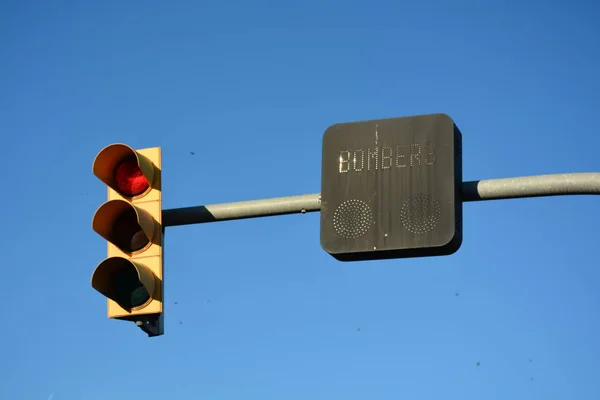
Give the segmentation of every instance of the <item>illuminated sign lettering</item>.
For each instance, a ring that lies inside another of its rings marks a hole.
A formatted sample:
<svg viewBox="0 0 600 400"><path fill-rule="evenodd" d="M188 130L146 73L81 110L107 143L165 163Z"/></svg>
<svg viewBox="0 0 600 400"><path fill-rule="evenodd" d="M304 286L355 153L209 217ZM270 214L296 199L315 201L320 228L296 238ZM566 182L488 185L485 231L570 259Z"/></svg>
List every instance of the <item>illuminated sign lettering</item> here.
<svg viewBox="0 0 600 400"><path fill-rule="evenodd" d="M339 165L338 169L339 173L384 170L395 168L399 168L429 166L433 166L436 160L435 153L435 142L429 142L423 145L418 143L389 146L386 145L370 147L366 149L346 150L339 151Z"/></svg>

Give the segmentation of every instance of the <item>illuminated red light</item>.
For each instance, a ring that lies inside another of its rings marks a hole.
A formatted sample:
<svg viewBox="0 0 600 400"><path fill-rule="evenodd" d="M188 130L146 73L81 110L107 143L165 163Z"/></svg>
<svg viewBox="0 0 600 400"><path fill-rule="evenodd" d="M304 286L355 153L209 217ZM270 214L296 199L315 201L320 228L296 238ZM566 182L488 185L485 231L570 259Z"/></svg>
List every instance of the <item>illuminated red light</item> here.
<svg viewBox="0 0 600 400"><path fill-rule="evenodd" d="M128 159L121 162L116 168L115 177L116 185L121 194L132 197L144 193L149 187L149 183L143 174L139 167L136 159Z"/></svg>

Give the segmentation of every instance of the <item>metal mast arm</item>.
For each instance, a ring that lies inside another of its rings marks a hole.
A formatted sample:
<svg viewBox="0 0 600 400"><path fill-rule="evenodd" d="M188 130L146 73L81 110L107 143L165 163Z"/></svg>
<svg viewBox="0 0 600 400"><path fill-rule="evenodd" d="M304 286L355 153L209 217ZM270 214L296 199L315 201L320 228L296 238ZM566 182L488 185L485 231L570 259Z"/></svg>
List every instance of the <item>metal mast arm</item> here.
<svg viewBox="0 0 600 400"><path fill-rule="evenodd" d="M515 198L521 198L566 195L579 195L600 194L600 173L568 173L566 174L554 174L509 178L464 182L462 186L462 199L464 202L488 200L495 200Z"/></svg>
<svg viewBox="0 0 600 400"><path fill-rule="evenodd" d="M568 173L485 180L463 182L461 196L463 202L564 195L581 195L600 194L600 173ZM230 220L320 211L320 193L294 196L200 206L163 210L163 223L164 227Z"/></svg>

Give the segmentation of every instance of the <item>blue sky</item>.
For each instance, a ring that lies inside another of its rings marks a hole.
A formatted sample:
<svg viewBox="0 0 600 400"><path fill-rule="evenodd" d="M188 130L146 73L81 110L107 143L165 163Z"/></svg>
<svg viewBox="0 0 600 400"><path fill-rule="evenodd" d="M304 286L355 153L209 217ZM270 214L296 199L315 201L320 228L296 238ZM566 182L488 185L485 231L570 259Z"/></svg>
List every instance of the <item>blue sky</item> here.
<svg viewBox="0 0 600 400"><path fill-rule="evenodd" d="M164 206L168 208L320 192L322 132L333 123L441 112L451 115L463 133L464 180L472 180L552 173L598 171L600 88L599 8L590 2L441 2L225 1L217 2L147 2L3 1L0 5L0 121L3 153L0 162L2 225L2 332L0 336L0 398L57 400L134 399L433 399L599 399L600 270L598 266L598 199L591 196L527 199L464 204L464 244L454 256L350 263L339 263L319 247L319 213L168 228L165 243L165 336L149 339L132 324L106 319L105 299L90 287L90 276L105 254L105 242L91 228L92 214L105 199L105 186L90 173L95 154L108 143L123 142L137 148L162 146Z"/></svg>

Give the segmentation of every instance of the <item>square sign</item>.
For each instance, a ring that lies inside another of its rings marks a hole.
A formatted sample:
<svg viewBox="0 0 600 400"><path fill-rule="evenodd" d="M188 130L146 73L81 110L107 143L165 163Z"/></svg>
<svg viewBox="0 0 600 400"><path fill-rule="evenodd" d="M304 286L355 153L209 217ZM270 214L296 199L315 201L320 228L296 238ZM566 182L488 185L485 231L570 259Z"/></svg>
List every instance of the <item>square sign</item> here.
<svg viewBox="0 0 600 400"><path fill-rule="evenodd" d="M462 243L462 203L460 197L462 182L462 135L450 117L444 114L434 114L409 117L336 124L328 128L323 135L321 198L321 247L339 261L353 261L447 255L457 252Z"/></svg>

